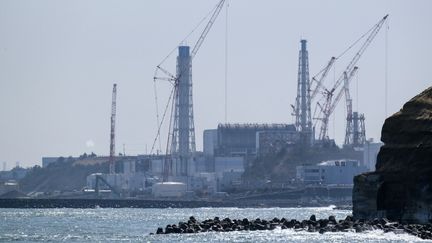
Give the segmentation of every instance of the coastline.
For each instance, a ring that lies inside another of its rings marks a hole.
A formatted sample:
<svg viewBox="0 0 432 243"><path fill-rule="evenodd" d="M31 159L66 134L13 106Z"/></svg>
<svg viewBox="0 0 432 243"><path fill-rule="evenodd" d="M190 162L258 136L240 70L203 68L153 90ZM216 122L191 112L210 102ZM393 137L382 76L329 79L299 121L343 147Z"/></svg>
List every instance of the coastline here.
<svg viewBox="0 0 432 243"><path fill-rule="evenodd" d="M98 208L96 207L105 208L194 208L211 207L218 208L227 207L250 208L277 207L285 208L288 207L325 207L330 205L334 205L336 209L348 209L351 207L345 202L339 202L337 201L328 203L309 201L311 202L300 203L294 200L235 200L217 201L195 200L159 200L137 199L67 199L57 198L53 199L43 198L39 199L17 198L12 198L10 199L0 199L0 208Z"/></svg>

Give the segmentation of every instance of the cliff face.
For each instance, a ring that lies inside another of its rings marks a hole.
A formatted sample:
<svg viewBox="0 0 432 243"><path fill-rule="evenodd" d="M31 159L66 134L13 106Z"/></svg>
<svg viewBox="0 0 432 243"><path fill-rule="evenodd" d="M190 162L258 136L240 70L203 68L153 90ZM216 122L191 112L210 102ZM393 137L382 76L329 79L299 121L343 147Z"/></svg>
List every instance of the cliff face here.
<svg viewBox="0 0 432 243"><path fill-rule="evenodd" d="M386 119L382 131L381 139L384 143L377 157L376 171L354 177L353 202L353 213L355 218L366 218L385 217L403 222L418 223L432 223L432 86L407 102L399 112Z"/></svg>

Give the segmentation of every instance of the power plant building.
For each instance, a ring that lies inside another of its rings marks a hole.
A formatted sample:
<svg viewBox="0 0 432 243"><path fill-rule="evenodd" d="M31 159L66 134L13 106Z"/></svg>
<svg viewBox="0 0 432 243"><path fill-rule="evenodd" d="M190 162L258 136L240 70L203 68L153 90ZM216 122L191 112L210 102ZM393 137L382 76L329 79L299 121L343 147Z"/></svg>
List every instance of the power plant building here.
<svg viewBox="0 0 432 243"><path fill-rule="evenodd" d="M283 137L290 140L290 142L294 142L297 138L295 125L290 124L220 124L216 130L204 130L204 155L212 155L215 157L229 157L242 156L246 158L255 157L257 154L257 149L263 146L260 142L268 141L273 139L275 140Z"/></svg>
<svg viewBox="0 0 432 243"><path fill-rule="evenodd" d="M368 169L370 171L375 171L375 167L377 159L377 156L380 150L381 146L383 146L383 143L379 142L377 143L372 140L368 140L370 141L366 141L363 147L363 160L364 164Z"/></svg>
<svg viewBox="0 0 432 243"><path fill-rule="evenodd" d="M342 160L337 160L325 161L320 163L316 165L305 165L296 167L296 176L297 180L305 183L320 184L324 184L328 185L332 184L339 185L352 185L354 176L362 173L367 171L367 168L361 164L359 160L352 160L344 159Z"/></svg>

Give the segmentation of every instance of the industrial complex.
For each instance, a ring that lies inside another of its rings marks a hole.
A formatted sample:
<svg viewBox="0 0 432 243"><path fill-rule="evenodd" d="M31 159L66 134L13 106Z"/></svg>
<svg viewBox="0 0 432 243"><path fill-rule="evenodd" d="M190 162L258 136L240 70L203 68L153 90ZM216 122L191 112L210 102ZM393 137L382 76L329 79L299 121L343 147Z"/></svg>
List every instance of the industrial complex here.
<svg viewBox="0 0 432 243"><path fill-rule="evenodd" d="M161 64L156 67L154 81L165 80L172 84L172 88L166 109L161 116L157 115L158 129L152 150L149 154L133 156L116 156L115 139L117 84L113 84L109 157L73 158L74 164L108 164L108 170L101 170L87 175L84 188L77 194L88 197L92 196L100 198L128 197L147 198L181 198L188 199L205 198L222 199L231 194L265 188L294 189L313 187L351 188L353 176L374 169L377 154L381 145L366 138L365 115L358 111L353 111L353 103L350 93L350 83L358 70L357 63L380 30L388 17L385 16L365 34L358 49L347 66L340 74L333 85L328 87L325 82L329 72L340 57L331 57L329 61L319 73L312 77L309 72L308 42L304 39L300 39L297 84L297 95L291 108L287 105L287 113L292 112L294 123L272 124L240 123L225 123L203 131L203 151L197 151L196 146L193 104L193 92L192 71L194 58L200 49L223 7L226 0L221 0L210 15L207 23L194 46L180 45L177 49L175 73ZM344 97L346 106L346 115L345 140L342 148L338 147L328 133L330 118L338 104ZM255 178L258 162L265 164L269 172L260 178ZM57 158L43 158L43 169L63 162ZM161 127L164 123L169 127L168 140L161 142ZM166 144L165 153L154 153L154 147L158 143ZM312 151L321 151L322 157L312 157ZM280 177L272 177L272 171L278 172ZM285 169L290 171L284 174Z"/></svg>
<svg viewBox="0 0 432 243"><path fill-rule="evenodd" d="M285 153L300 148L306 153L309 149L320 148L330 148L326 157L334 155L334 160L310 164L306 161L297 161L297 166L292 167L296 176L292 178L287 177L284 183L340 185L352 184L352 177L371 168L375 157L370 153L376 153L379 146L370 141L366 141L365 115L353 110L349 87L350 82L357 72L357 62L377 34L386 20L387 16L382 19L367 33L367 37L346 68L332 87L326 89L324 82L328 73L338 58L332 57L321 72L310 79L307 40L300 40L297 88L297 96L293 107L294 124L236 124L219 124L217 128L203 130L203 152L196 151L193 105L192 78L192 62L221 10L224 4L223 0L217 5L199 39L193 47L181 45L178 49L176 73L172 74L160 64L156 68L155 82L160 79L171 81L173 87L167 108L170 107L168 140L165 154L157 155L143 155L144 161L148 162L147 171L136 172L134 166L127 163L126 169L120 174L112 170L114 158L115 95L116 85L113 91L113 107L111 137L110 174L93 174L88 177L88 188L98 190L101 184L106 184L105 189L126 188L140 190L147 190L139 187L145 185L154 197L184 197L192 195L216 195L220 192L225 192L235 188L240 189L246 180L244 173L252 168L255 161L276 154ZM335 142L328 135L329 119L342 97L346 99L346 133L344 146L346 158L338 158L338 149L334 153ZM316 101L316 113L312 115L312 107ZM161 139L159 131L157 139Z"/></svg>

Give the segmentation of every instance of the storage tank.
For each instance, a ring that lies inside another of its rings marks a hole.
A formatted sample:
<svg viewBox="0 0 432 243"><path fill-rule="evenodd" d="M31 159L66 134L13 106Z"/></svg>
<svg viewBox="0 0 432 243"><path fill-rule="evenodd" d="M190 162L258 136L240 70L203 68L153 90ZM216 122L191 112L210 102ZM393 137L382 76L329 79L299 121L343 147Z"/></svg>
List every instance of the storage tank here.
<svg viewBox="0 0 432 243"><path fill-rule="evenodd" d="M152 186L152 192L155 197L181 197L185 196L187 188L185 183L177 182L160 182L162 183L157 183Z"/></svg>

